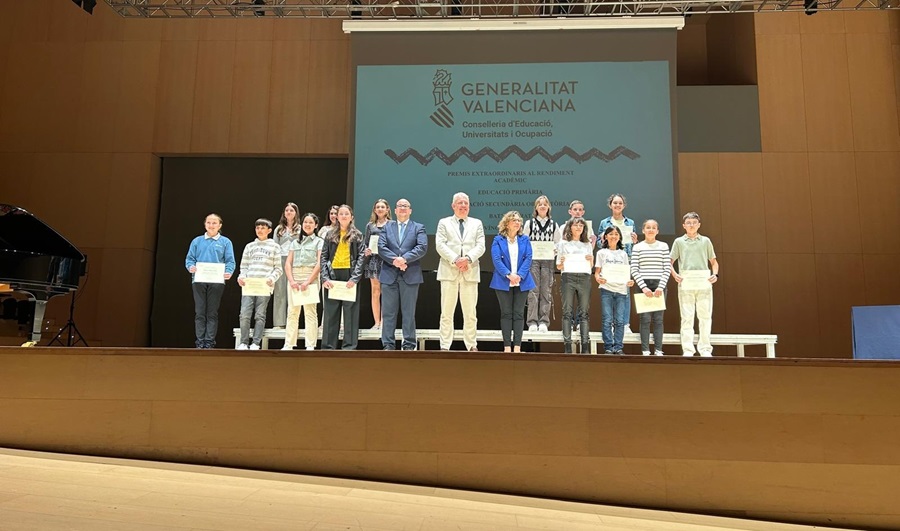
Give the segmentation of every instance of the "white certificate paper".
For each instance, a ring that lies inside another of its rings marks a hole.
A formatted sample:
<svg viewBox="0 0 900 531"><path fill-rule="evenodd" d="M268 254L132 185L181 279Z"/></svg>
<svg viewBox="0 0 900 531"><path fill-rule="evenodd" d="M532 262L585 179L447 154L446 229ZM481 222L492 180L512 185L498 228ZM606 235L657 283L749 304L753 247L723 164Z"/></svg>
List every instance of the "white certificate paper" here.
<svg viewBox="0 0 900 531"><path fill-rule="evenodd" d="M629 266L625 264L603 264L601 271L601 276L611 283L618 284L626 284L630 279L630 273Z"/></svg>
<svg viewBox="0 0 900 531"><path fill-rule="evenodd" d="M305 291L298 289L293 289L288 285L291 306L295 307L308 304L317 304L319 301L319 289L318 284L310 284Z"/></svg>
<svg viewBox="0 0 900 531"><path fill-rule="evenodd" d="M650 312L661 311L666 309L665 296L655 297L648 297L643 293L636 293L634 297L636 313L640 314Z"/></svg>
<svg viewBox="0 0 900 531"><path fill-rule="evenodd" d="M217 263L197 262L195 265L196 269L194 276L194 282L199 283L217 283L224 284L225 282L224 276L225 270L225 263Z"/></svg>
<svg viewBox="0 0 900 531"><path fill-rule="evenodd" d="M633 243L632 235L634 232L632 226L625 226L620 228L622 235L622 241L623 245L629 244Z"/></svg>
<svg viewBox="0 0 900 531"><path fill-rule="evenodd" d="M368 247L374 255L378 255L378 245L379 235L372 235L369 240Z"/></svg>
<svg viewBox="0 0 900 531"><path fill-rule="evenodd" d="M535 242L531 242L532 248L532 260L550 260L554 259L555 243L553 242L548 242L539 241Z"/></svg>
<svg viewBox="0 0 900 531"><path fill-rule="evenodd" d="M592 220L585 220L585 222L588 233L589 236L593 234L594 234L592 226Z"/></svg>
<svg viewBox="0 0 900 531"><path fill-rule="evenodd" d="M242 295L250 297L259 296L271 296L271 289L266 282L266 278L244 278L244 286L242 286Z"/></svg>
<svg viewBox="0 0 900 531"><path fill-rule="evenodd" d="M590 273L590 261L586 259L587 255L575 254L564 255L563 268L563 273Z"/></svg>
<svg viewBox="0 0 900 531"><path fill-rule="evenodd" d="M708 279L711 275L710 270L690 270L679 273L684 278L680 284L680 289L689 290L702 290L711 289L711 285Z"/></svg>
<svg viewBox="0 0 900 531"><path fill-rule="evenodd" d="M346 288L346 281L332 281L332 288L328 289L328 298L332 300L338 300L352 302L356 300L356 293L357 285L355 285L351 288Z"/></svg>

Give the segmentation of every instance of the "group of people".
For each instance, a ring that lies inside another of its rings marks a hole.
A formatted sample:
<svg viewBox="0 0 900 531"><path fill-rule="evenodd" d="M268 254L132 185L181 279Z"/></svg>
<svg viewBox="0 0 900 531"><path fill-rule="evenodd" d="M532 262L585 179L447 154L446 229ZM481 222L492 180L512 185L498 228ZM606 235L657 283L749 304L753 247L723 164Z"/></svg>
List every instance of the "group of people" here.
<svg viewBox="0 0 900 531"><path fill-rule="evenodd" d="M671 248L658 238L658 221L648 218L640 227L644 239L639 241L634 220L625 216L626 198L614 193L607 201L612 214L598 223L596 236L579 199L570 203L566 222L555 222L548 196L537 197L529 220L514 210L503 215L489 250L494 269L490 284L498 299L504 352L521 352L523 331L549 331L555 269L561 272L562 330L565 353L573 352L572 331L580 331L582 353L588 352L591 279L601 289L603 350L610 354L622 354L625 331L629 329L632 286L639 289L634 295L640 316L641 354L663 355L663 317L668 278L676 280L681 318L681 339L683 355L711 356L712 286L718 279L719 267L711 240L699 234L700 218L694 211L683 215L684 235L676 238ZM300 217L297 204L288 203L276 228L264 217L256 221L256 239L245 246L237 279L243 291L240 313L241 349L260 349L269 297L273 296L274 327L285 327L285 350L296 347L300 312L305 312L305 348L314 350L318 335L317 303L323 303L322 349L336 349L343 329L342 349L356 349L359 329L359 283L363 276L370 279L372 311L384 350L396 350L395 330L400 319L401 350L416 350L415 308L423 278L421 261L429 249L425 226L410 219L413 207L407 198L396 201L392 218L389 202L380 198L374 205L364 234L356 228L351 206L333 205L323 227L312 212ZM480 260L487 250L483 222L469 215L469 196L459 191L451 200L453 214L438 221L434 244L440 258L436 276L441 288L440 349L449 350L454 338L454 313L459 305L463 315L463 341L467 351L477 351L477 313ZM214 348L218 308L225 283L236 269L232 243L221 233L222 217L211 213L205 220L206 233L192 240L185 264L194 277L196 347ZM694 346L694 316L699 320L699 342Z"/></svg>

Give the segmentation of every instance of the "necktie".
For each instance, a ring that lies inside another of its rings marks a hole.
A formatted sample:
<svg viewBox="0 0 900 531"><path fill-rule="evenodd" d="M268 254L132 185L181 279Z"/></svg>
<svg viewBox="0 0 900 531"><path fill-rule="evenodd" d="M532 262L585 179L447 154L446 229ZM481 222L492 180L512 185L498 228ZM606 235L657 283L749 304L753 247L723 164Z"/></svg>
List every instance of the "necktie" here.
<svg viewBox="0 0 900 531"><path fill-rule="evenodd" d="M462 239L464 235L465 225L465 220L461 219L459 221L459 230L461 239Z"/></svg>
<svg viewBox="0 0 900 531"><path fill-rule="evenodd" d="M400 242L402 242L405 234L406 224L406 222L403 222L398 225L400 225L399 232L399 238Z"/></svg>

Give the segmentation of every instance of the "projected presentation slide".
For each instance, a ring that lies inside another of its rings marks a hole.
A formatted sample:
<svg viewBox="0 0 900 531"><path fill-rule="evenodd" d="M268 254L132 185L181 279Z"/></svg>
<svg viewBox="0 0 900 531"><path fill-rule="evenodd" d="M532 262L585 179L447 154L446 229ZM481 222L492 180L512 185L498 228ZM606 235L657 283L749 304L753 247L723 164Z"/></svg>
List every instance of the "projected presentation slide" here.
<svg viewBox="0 0 900 531"><path fill-rule="evenodd" d="M547 195L553 203L555 219L565 221L570 200L584 200L588 218L599 220L610 215L605 200L613 191L627 196L629 217L658 219L663 233L674 232L673 150L669 63L664 61L511 64L419 65L357 66L354 166L354 203L359 213L366 213L377 198L384 197L392 204L401 196L413 202L414 216L433 233L440 218L450 215L452 194L460 190L470 195L471 215L484 220L488 232L493 232L504 212L516 210L530 217L536 196Z"/></svg>

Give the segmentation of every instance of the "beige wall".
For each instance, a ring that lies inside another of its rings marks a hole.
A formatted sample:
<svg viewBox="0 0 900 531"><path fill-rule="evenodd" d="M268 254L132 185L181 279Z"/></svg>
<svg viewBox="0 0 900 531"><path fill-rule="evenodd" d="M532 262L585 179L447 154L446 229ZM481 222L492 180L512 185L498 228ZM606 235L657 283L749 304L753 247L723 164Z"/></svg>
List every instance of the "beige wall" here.
<svg viewBox="0 0 900 531"><path fill-rule="evenodd" d="M514 493L633 506L641 506L853 527L900 528L900 457L895 450L900 431L900 365L888 362L858 363L848 361L651 358L618 359L551 355L519 357L418 354L379 359L373 352L320 354L203 355L194 350L29 349L0 348L0 446L275 470Z"/></svg>
<svg viewBox="0 0 900 531"><path fill-rule="evenodd" d="M78 325L93 344L144 345L147 341L159 184L159 157L166 154L344 154L348 151L349 45L338 20L139 20L118 18L102 3L91 17L81 12L68 0L30 0L26 10L19 0L0 1L0 199L32 209L90 255L91 274L78 305ZM683 84L759 82L763 153L679 155L681 210L698 210L720 256L723 276L716 293L714 331L779 334L781 356L850 357L850 306L865 304L897 304L900 299L900 276L896 275L900 242L900 133L897 128L900 75L900 15L883 13L821 13L812 17L787 13L692 21L679 37L679 78ZM58 300L50 305L50 316L64 322L67 302ZM677 312L668 312L667 330L677 330Z"/></svg>

